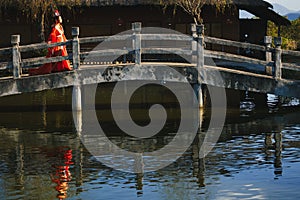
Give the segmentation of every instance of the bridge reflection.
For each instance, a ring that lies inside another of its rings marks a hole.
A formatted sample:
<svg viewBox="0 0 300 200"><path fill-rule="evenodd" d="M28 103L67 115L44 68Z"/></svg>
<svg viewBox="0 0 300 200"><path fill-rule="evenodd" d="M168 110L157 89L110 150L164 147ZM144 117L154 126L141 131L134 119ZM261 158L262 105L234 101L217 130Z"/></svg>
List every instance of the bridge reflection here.
<svg viewBox="0 0 300 200"><path fill-rule="evenodd" d="M10 119L17 118L21 121L26 118L37 120L29 120L21 126L7 119L7 115L0 115L1 126L7 127L0 129L0 135L1 181L5 183L5 190L19 193L28 197L33 197L37 195L44 198L51 198L55 195L63 199L67 193L70 198L98 187L110 186L129 188L134 188L137 196L144 196L146 188L150 187L151 183L155 185L162 182L171 187L171 182L178 183L183 180L197 184L199 190L207 189L210 185L214 183L216 178L233 176L241 171L249 169L254 170L263 168L270 169L274 172L274 178L278 179L285 174L283 164L286 160L297 161L300 144L297 129L299 110L292 113L274 114L262 117L254 116L247 119L238 120L231 115L227 116L227 121L223 129L222 134L214 150L203 159L199 153L205 134L207 116L204 112L204 119L202 126L188 151L174 163L165 168L153 173L135 174L124 173L108 168L96 160L84 147L74 131L74 127L69 125L73 115L69 112L62 112L58 114L47 112L47 126L43 127L43 116L39 113L10 113ZM175 125L171 121L165 134L161 134L142 143L152 149L156 149L167 144L173 138L170 134ZM135 142L125 134L116 132L108 136L112 142L126 148L128 144L137 146L142 144ZM142 167L142 156L139 163L136 163L136 167ZM35 130L30 129L32 125L36 126ZM52 172L52 180L48 173ZM291 129L295 123L295 130ZM286 159L282 160L284 154ZM19 126L19 130L14 129Z"/></svg>

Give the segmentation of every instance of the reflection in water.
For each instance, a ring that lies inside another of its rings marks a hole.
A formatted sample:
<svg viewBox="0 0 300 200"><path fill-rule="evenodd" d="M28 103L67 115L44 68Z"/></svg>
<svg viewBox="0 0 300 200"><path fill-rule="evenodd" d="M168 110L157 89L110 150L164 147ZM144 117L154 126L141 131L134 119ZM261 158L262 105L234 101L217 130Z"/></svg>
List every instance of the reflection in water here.
<svg viewBox="0 0 300 200"><path fill-rule="evenodd" d="M40 112L34 113L5 113L0 115L0 138L0 199L113 199L248 199L278 199L282 198L299 199L300 176L299 172L300 162L300 132L299 111L295 110L293 113L281 113L269 115L256 115L252 117L240 117L232 114L228 115L221 137L212 152L206 158L201 158L199 151L205 135L206 122L204 122L192 145L177 161L162 169L154 172L137 174L125 173L108 168L96 160L84 147L77 136L72 119L72 112L46 112L42 116ZM172 127L178 127L170 122L165 133L139 143L153 149L157 149L167 144L173 138ZM137 145L132 138L114 131L108 138L119 146L125 148L129 145ZM143 168L143 155L133 164L137 168ZM12 119L18 119L14 124Z"/></svg>
<svg viewBox="0 0 300 200"><path fill-rule="evenodd" d="M144 174L140 173L137 173L136 176L136 184L137 196L139 197L143 196L143 180Z"/></svg>
<svg viewBox="0 0 300 200"><path fill-rule="evenodd" d="M67 147L63 148L61 148L58 153L60 157L61 155L62 157L62 159L58 161L58 163L53 166L55 169L55 174L51 174L51 181L57 184L55 188L58 193L57 196L57 198L61 200L67 198L67 193L69 186L68 187L68 182L70 182L72 178L70 170L70 165L71 165L75 164L72 161L72 150Z"/></svg>
<svg viewBox="0 0 300 200"><path fill-rule="evenodd" d="M205 187L205 176L204 178L205 172L205 158L200 157L199 153L201 148L201 146L205 136L205 135L200 133L196 136L191 148L192 153L193 171L193 176L197 178L200 189L201 187Z"/></svg>
<svg viewBox="0 0 300 200"><path fill-rule="evenodd" d="M282 175L282 155L281 157L282 149L282 133L280 132L279 132L272 134L273 133L269 133L265 134L265 138L266 154L268 155L272 155L271 150L275 150L274 155L275 155L274 164L274 174L278 176ZM275 142L273 142L272 135L273 137Z"/></svg>
<svg viewBox="0 0 300 200"><path fill-rule="evenodd" d="M19 184L19 189L23 190L24 188L24 146L25 145L21 144L16 147L16 158L17 156L16 165L16 170L15 172L17 176L16 177L16 182L18 186Z"/></svg>
<svg viewBox="0 0 300 200"><path fill-rule="evenodd" d="M279 131L279 133L275 133L275 158L274 165L275 169L274 173L277 175L282 175L282 159L281 155L282 149L282 135Z"/></svg>

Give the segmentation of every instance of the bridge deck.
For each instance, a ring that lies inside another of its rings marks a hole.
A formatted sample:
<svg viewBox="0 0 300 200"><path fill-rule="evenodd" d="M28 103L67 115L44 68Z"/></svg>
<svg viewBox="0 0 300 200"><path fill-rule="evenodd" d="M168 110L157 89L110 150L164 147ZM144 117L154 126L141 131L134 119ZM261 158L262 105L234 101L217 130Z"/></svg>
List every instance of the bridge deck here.
<svg viewBox="0 0 300 200"><path fill-rule="evenodd" d="M0 78L0 96L19 94L25 92L32 92L65 87L69 87L75 85L95 84L99 83L132 80L151 80L155 81L186 82L193 84L197 83L198 72L195 65L182 63L143 63L140 65L136 65L132 63L125 64L101 65L82 65L80 69L72 71L61 72L43 75L32 76L24 75L18 79L11 78ZM200 76L205 72L205 78L202 83L226 88L276 94L278 95L291 96L298 98L300 98L300 81L295 81L282 79L276 80L271 76L221 67L205 65L200 72ZM184 76L180 77L175 73L178 72ZM221 76L223 80L217 79ZM166 74L166 69L170 69ZM172 71L173 68L177 71Z"/></svg>

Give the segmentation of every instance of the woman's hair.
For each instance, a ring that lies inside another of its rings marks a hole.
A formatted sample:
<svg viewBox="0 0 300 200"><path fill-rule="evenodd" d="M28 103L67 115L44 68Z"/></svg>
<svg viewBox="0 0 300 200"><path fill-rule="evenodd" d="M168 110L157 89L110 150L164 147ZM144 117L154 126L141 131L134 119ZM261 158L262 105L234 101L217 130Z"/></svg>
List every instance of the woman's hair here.
<svg viewBox="0 0 300 200"><path fill-rule="evenodd" d="M54 16L53 20L54 18L54 21L59 20L59 17L61 16Z"/></svg>

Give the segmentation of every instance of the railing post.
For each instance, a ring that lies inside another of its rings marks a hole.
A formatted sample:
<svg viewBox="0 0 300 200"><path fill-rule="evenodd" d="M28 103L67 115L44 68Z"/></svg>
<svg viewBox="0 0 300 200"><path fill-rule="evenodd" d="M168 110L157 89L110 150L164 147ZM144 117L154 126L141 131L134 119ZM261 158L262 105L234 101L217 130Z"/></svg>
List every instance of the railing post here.
<svg viewBox="0 0 300 200"><path fill-rule="evenodd" d="M195 49L197 53L196 56L192 55L192 62L194 62L196 63L197 71L197 82L194 86L194 92L195 92L198 99L198 103L200 108L203 107L204 103L203 98L203 94L202 87L201 82L202 84L201 76L201 72L204 65L204 25L198 25L192 24L191 27L191 31L193 35L192 49L193 51L193 53Z"/></svg>
<svg viewBox="0 0 300 200"><path fill-rule="evenodd" d="M272 53L269 49L271 48L272 40L272 36L265 36L264 39L265 46L266 48L265 57L266 61L270 61L268 62L272 61Z"/></svg>
<svg viewBox="0 0 300 200"><path fill-rule="evenodd" d="M282 57L281 59L282 53L281 47L282 43L282 38L280 37L275 37L274 39L275 47L276 45L275 52L275 78L277 79L281 79L282 75L282 69L281 71L282 65Z"/></svg>
<svg viewBox="0 0 300 200"><path fill-rule="evenodd" d="M141 63L141 33L140 35L141 31L141 22L134 22L136 23L132 23L133 37L134 37L133 42L133 46L135 53L135 64L140 65Z"/></svg>
<svg viewBox="0 0 300 200"><path fill-rule="evenodd" d="M21 77L21 70L20 66L21 56L19 48L20 39L20 35L13 35L11 36L12 52L13 68L13 78L16 79Z"/></svg>
<svg viewBox="0 0 300 200"><path fill-rule="evenodd" d="M73 69L79 69L80 67L80 51L79 36L78 38L79 34L79 27L72 27L72 34L73 38L72 43L73 62Z"/></svg>
<svg viewBox="0 0 300 200"><path fill-rule="evenodd" d="M192 54L191 59L191 64L197 64L197 43L198 37L196 28L196 24L191 24L191 31L193 39L191 45Z"/></svg>
<svg viewBox="0 0 300 200"><path fill-rule="evenodd" d="M272 36L266 36L264 37L265 49L266 47L265 54L265 59L267 62L271 62L272 60L272 52L270 50L272 43ZM267 65L265 69L267 74L270 75L272 75L272 66Z"/></svg>
<svg viewBox="0 0 300 200"><path fill-rule="evenodd" d="M197 48L198 55L197 56L197 65L199 72L202 67L203 69L204 64L204 25L197 25L196 28L197 33L198 37Z"/></svg>

